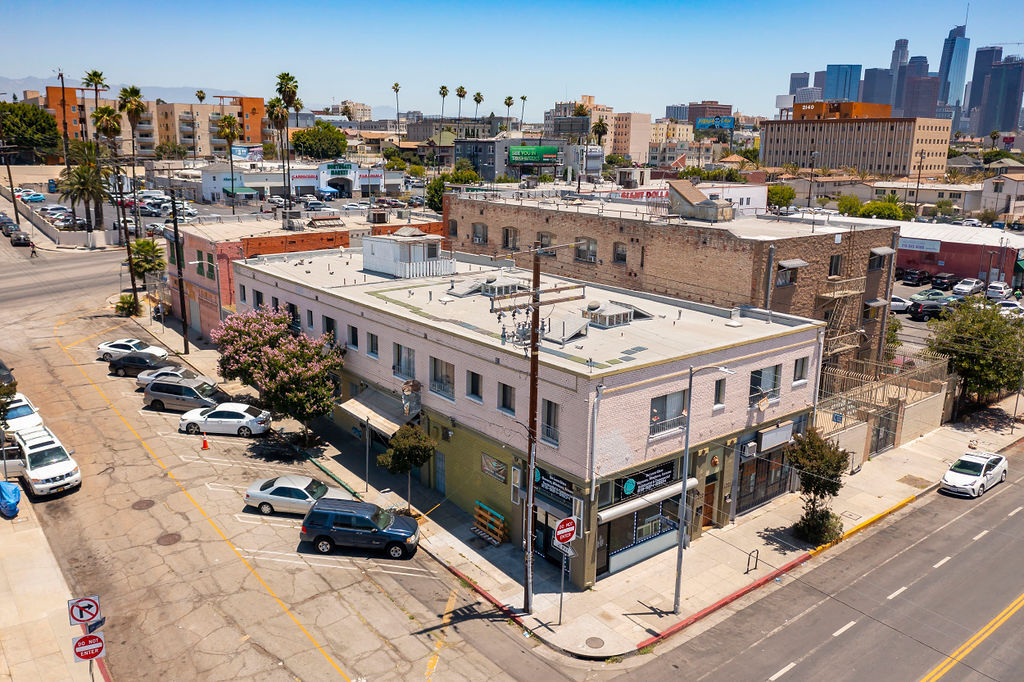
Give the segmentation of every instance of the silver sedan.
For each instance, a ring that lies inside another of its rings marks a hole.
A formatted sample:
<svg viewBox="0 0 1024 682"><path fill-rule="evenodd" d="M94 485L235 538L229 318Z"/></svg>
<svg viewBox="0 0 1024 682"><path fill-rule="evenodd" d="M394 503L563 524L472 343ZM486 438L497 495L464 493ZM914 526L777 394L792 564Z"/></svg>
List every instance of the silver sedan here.
<svg viewBox="0 0 1024 682"><path fill-rule="evenodd" d="M257 507L262 514L269 515L276 511L305 514L316 500L323 498L346 500L350 501L356 499L345 490L328 486L321 481L307 476L293 475L285 475L273 478L257 480L247 490L244 497L246 505Z"/></svg>
<svg viewBox="0 0 1024 682"><path fill-rule="evenodd" d="M160 378L179 377L190 379L199 379L215 386L217 380L203 375L198 375L192 370L188 368L179 366L170 366L160 368L142 371L137 375L136 382L138 386L144 387L153 381Z"/></svg>

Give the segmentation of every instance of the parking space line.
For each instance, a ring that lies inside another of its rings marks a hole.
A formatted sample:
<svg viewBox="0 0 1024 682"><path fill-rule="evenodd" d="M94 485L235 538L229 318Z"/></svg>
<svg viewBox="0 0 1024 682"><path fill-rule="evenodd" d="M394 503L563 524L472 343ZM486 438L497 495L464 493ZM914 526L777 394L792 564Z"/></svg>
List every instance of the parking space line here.
<svg viewBox="0 0 1024 682"><path fill-rule="evenodd" d="M207 463L213 466L248 466L257 465L264 470L270 470L288 473L305 473L305 469L298 467L291 467L276 465L268 465L258 462L245 459L235 459L212 457L206 457L199 455L194 455L178 454L179 458L186 463Z"/></svg>
<svg viewBox="0 0 1024 682"><path fill-rule="evenodd" d="M1008 514L1008 517L1012 517L1023 509L1024 509L1024 507L1020 506L1017 507L1017 508L1012 511Z"/></svg>
<svg viewBox="0 0 1024 682"><path fill-rule="evenodd" d="M215 482L207 482L205 485L209 490L219 492L228 492L235 493L238 491L247 490L247 486L242 486L226 484Z"/></svg>
<svg viewBox="0 0 1024 682"><path fill-rule="evenodd" d="M907 587L903 586L891 594L887 597L887 600L891 600L895 598L895 597L899 595L907 589Z"/></svg>
<svg viewBox="0 0 1024 682"><path fill-rule="evenodd" d="M989 530L983 530L972 538L972 541L976 541L987 534L988 534Z"/></svg>
<svg viewBox="0 0 1024 682"><path fill-rule="evenodd" d="M91 335L81 338L70 344L61 346L66 351L83 342L105 333L121 327L125 325L128 321L124 321L114 325L113 325Z"/></svg>
<svg viewBox="0 0 1024 682"><path fill-rule="evenodd" d="M831 635L834 637L838 637L856 624L856 621L851 621L836 631Z"/></svg>
<svg viewBox="0 0 1024 682"><path fill-rule="evenodd" d="M792 662L775 673L775 674L768 678L770 682L774 682L781 677L790 670L796 666L796 662Z"/></svg>
<svg viewBox="0 0 1024 682"><path fill-rule="evenodd" d="M935 564L934 563L933 568L938 568L945 564L947 562L951 560L951 556L947 556L941 560Z"/></svg>
<svg viewBox="0 0 1024 682"><path fill-rule="evenodd" d="M283 561L287 561L291 563L306 563L310 565L360 570L393 575L402 575L412 577L435 579L436 574L433 570L411 566L394 566L387 564L382 566L371 559L362 562L353 557L316 556L317 561L310 560L301 553L239 548L241 552L253 555L249 558ZM290 557L289 559L277 558L278 557ZM335 563L318 563L320 562L337 562Z"/></svg>
<svg viewBox="0 0 1024 682"><path fill-rule="evenodd" d="M446 644L446 628L451 620L452 612L457 594L457 590L453 588L450 592L443 614L442 620L442 624L438 638L435 644L434 652L428 662L426 673L427 681L431 680L439 659L440 651Z"/></svg>

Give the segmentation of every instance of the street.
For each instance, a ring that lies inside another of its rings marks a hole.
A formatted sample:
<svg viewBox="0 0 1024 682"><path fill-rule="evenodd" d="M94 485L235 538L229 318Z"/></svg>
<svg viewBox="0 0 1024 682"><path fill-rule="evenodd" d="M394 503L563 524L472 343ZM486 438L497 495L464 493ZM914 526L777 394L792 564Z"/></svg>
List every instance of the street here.
<svg viewBox="0 0 1024 682"><path fill-rule="evenodd" d="M114 679L138 679L149 676L178 679L360 679L405 678L450 679L565 679L558 665L536 655L535 643L422 552L397 562L378 554L345 551L322 557L298 541L299 515L264 516L243 504L242 493L254 479L286 473L321 475L311 464L266 440L211 436L209 451L201 448L202 438L177 433L178 414L145 410L133 380L113 377L96 357L95 345L102 340L143 334L136 322L115 316L106 301L116 293L121 252L43 251L36 259L0 241L0 321L8 331L0 341L0 355L13 369L21 390L35 402L48 425L74 454L83 472L82 489L31 501L73 593L101 595L110 652L106 660Z"/></svg>
<svg viewBox="0 0 1024 682"><path fill-rule="evenodd" d="M1024 603L1018 562L1024 560L1024 536L1019 528L1024 501L1020 468L1024 446L1017 444L1010 455L1010 477L982 498L971 500L938 494L826 561L781 578L781 588L681 646L631 673L631 678L666 679L685 669L696 670L698 680L935 680L944 675L951 680L1020 680L1024 664L1024 650L1018 645L1024 636L1024 614L1018 612ZM959 662L946 657L960 655Z"/></svg>

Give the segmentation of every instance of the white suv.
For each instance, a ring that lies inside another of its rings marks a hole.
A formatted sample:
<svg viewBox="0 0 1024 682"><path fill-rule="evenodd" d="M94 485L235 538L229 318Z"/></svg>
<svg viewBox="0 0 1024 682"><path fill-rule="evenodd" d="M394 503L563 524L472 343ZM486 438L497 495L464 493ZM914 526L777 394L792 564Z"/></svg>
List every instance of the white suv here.
<svg viewBox="0 0 1024 682"><path fill-rule="evenodd" d="M43 495L54 494L81 485L82 480L79 466L53 433L43 425L34 429L22 431L15 434L15 449L9 446L2 449L8 472L22 478L26 487L34 495Z"/></svg>
<svg viewBox="0 0 1024 682"><path fill-rule="evenodd" d="M1012 295L1012 289L1008 284L1000 281L989 284L986 293L987 298L993 301L1001 301Z"/></svg>

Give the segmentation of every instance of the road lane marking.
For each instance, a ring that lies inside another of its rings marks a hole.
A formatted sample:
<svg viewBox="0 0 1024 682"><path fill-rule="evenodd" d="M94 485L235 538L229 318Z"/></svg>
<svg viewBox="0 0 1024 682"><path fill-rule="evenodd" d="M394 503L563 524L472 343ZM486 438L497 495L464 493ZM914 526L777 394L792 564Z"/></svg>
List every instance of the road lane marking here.
<svg viewBox="0 0 1024 682"><path fill-rule="evenodd" d="M453 588L450 592L445 608L442 620L442 626L437 640L435 643L435 650L428 662L426 673L426 680L431 680L439 659L440 652L446 643L446 627L450 622L455 601L457 594L457 590Z"/></svg>
<svg viewBox="0 0 1024 682"><path fill-rule="evenodd" d="M942 662L921 679L921 682L933 682L941 678L975 648L1000 627L1024 606L1024 592L1002 611Z"/></svg>
<svg viewBox="0 0 1024 682"><path fill-rule="evenodd" d="M851 621L845 625L841 628L835 632L831 636L836 637L842 634L855 625L857 621Z"/></svg>
<svg viewBox="0 0 1024 682"><path fill-rule="evenodd" d="M209 490L219 492L229 492L233 493L237 491L247 490L246 486L233 485L214 482L207 482L205 485Z"/></svg>
<svg viewBox="0 0 1024 682"><path fill-rule="evenodd" d="M1008 514L1008 517L1012 517L1023 509L1024 509L1024 507L1020 506L1019 506Z"/></svg>
<svg viewBox="0 0 1024 682"><path fill-rule="evenodd" d="M972 541L975 541L979 539L990 532L987 530L983 530L983 531L979 533L972 538Z"/></svg>
<svg viewBox="0 0 1024 682"><path fill-rule="evenodd" d="M64 346L60 346L68 358L118 417L129 431L143 447L157 464L175 484L221 539L239 559L245 567L261 586L329 664L345 681L351 682L351 679L314 636L302 624L291 610L263 578L253 565L245 559L221 528L188 491L186 487L163 462L144 438L139 434L96 382L91 379L83 367ZM53 338L57 340L56 325L53 331Z"/></svg>
<svg viewBox="0 0 1024 682"><path fill-rule="evenodd" d="M907 587L905 586L900 588L888 596L887 599L890 600L894 599L895 597L899 595L907 589Z"/></svg>
<svg viewBox="0 0 1024 682"><path fill-rule="evenodd" d="M791 662L786 666L781 669L769 678L769 682L774 682L781 677L790 670L796 666L796 662Z"/></svg>
<svg viewBox="0 0 1024 682"><path fill-rule="evenodd" d="M266 465L261 462L252 461L247 459L232 459L212 457L206 457L199 455L187 455L179 454L179 458L186 463L206 463L212 466L252 466L259 465L261 470L270 470L296 474L305 474L305 469L298 467L293 467L274 465Z"/></svg>
<svg viewBox="0 0 1024 682"><path fill-rule="evenodd" d="M434 571L430 569L411 566L386 564L382 566L370 558L365 561L368 570L382 571L393 568L400 568L404 571L416 571L430 575L436 575ZM269 554L297 558L304 557L304 554L293 552L287 552L249 548L240 548L240 551L255 554ZM337 556L322 555L318 557L319 560L326 561L347 562L358 566L361 562L357 561L357 557ZM417 575L412 573L402 573L408 575Z"/></svg>
<svg viewBox="0 0 1024 682"><path fill-rule="evenodd" d="M951 559L951 556L947 556L935 564L934 563L933 568L939 568Z"/></svg>
<svg viewBox="0 0 1024 682"><path fill-rule="evenodd" d="M368 571L393 575L401 575L411 577L434 579L434 575L426 575L402 571L391 570L375 566L346 565L338 563L324 563L303 558L299 555L290 555L294 558L263 556L263 551L258 554L243 552L246 559L271 561L296 565L335 568L346 570L357 570L364 573ZM324 557L321 559L330 559L330 557Z"/></svg>

